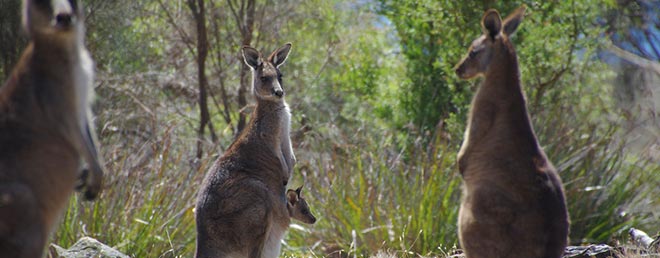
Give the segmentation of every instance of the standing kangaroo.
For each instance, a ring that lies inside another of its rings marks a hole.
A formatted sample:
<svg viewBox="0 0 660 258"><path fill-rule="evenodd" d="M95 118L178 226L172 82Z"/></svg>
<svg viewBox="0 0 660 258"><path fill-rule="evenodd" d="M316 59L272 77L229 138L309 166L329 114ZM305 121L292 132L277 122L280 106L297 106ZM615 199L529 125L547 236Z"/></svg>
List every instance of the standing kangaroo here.
<svg viewBox="0 0 660 258"><path fill-rule="evenodd" d="M197 239L196 258L219 257L276 257L280 254L281 241L290 223L290 216L287 207L286 188L295 160L289 137L290 125L290 114L288 106L284 100L284 91L282 87L282 75L279 68L285 61L291 48L291 44L286 44L272 53L268 58L264 59L256 49L246 46L241 49L244 62L253 70L253 91L257 102L248 125L226 151L222 157L217 160L208 173L199 192L196 207Z"/></svg>
<svg viewBox="0 0 660 258"><path fill-rule="evenodd" d="M485 77L472 102L464 141L458 154L458 166L464 182L463 198L459 213L459 239L467 258L492 257L556 258L561 256L567 243L569 224L562 184L557 172L539 145L531 124L521 86L517 56L509 38L516 30L522 20L526 7L523 5L502 21L497 10L487 10L482 19L484 34L473 42L466 57L457 65L456 72L461 79L468 79L478 76Z"/></svg>
<svg viewBox="0 0 660 258"><path fill-rule="evenodd" d="M90 96L92 92L93 63L84 45L84 30L82 8L75 0L24 0L23 25L30 38L30 42L6 83L0 90L0 257L27 258L41 257L49 234L53 229L74 188L84 188L86 199L94 199L100 192L104 170L99 159L91 117ZM81 170L83 159L90 169Z"/></svg>

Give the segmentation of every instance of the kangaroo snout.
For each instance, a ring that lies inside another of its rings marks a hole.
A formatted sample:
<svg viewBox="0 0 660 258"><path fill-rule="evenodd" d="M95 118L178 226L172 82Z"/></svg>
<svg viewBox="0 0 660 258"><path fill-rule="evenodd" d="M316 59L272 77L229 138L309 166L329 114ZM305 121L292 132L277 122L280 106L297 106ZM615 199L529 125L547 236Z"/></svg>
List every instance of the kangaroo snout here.
<svg viewBox="0 0 660 258"><path fill-rule="evenodd" d="M284 96L284 91L280 88L278 89L274 89L273 92L274 95L281 98L282 97Z"/></svg>
<svg viewBox="0 0 660 258"><path fill-rule="evenodd" d="M461 79L468 79L474 76L475 75L469 75L468 72L469 69L467 67L465 59L455 66L454 71L457 77L458 77Z"/></svg>
<svg viewBox="0 0 660 258"><path fill-rule="evenodd" d="M51 1L52 13L54 16L54 20L52 21L53 25L59 27L63 28L67 28L71 26L74 22L75 16L74 17L75 11L73 7L69 1L65 0L54 0L56 1Z"/></svg>
<svg viewBox="0 0 660 258"><path fill-rule="evenodd" d="M463 73L464 75L464 70L465 70L463 65L461 64L460 64L454 68L454 70L457 76L460 77L461 77Z"/></svg>
<svg viewBox="0 0 660 258"><path fill-rule="evenodd" d="M60 13L56 15L55 20L56 26L63 27L65 28L71 26L73 22L73 15L70 13Z"/></svg>

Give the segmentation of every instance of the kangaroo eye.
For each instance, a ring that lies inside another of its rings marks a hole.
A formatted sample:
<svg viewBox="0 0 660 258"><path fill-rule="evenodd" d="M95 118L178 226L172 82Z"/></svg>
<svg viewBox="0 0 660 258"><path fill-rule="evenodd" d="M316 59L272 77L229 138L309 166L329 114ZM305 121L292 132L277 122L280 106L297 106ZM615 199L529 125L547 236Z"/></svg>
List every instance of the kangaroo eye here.
<svg viewBox="0 0 660 258"><path fill-rule="evenodd" d="M268 77L264 76L260 77L261 82L268 82Z"/></svg>
<svg viewBox="0 0 660 258"><path fill-rule="evenodd" d="M477 51L473 51L475 50L471 51L470 51L468 55L469 55L469 58L473 58L477 55Z"/></svg>

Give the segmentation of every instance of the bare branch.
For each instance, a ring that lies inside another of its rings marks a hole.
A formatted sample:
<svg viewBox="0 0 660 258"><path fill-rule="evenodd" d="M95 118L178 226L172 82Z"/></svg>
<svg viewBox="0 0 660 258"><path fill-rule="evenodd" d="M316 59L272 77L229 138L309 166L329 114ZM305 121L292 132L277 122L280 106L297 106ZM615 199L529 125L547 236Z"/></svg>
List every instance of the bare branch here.
<svg viewBox="0 0 660 258"><path fill-rule="evenodd" d="M194 49L194 43L189 35L180 27L178 25L173 17L171 13L163 2L162 0L157 0L158 3L161 7L166 15L166 17L171 26L175 29L180 36L182 40L182 41L193 56L197 56L197 54L195 50Z"/></svg>
<svg viewBox="0 0 660 258"><path fill-rule="evenodd" d="M547 88L553 85L559 81L566 71L570 69L578 43L578 38L580 34L580 28L578 22L577 15L575 11L578 8L573 8L572 19L572 27L571 44L569 50L566 55L566 60L561 66L562 68L555 72L550 79L544 82L541 82L540 79L537 79L538 86L536 92L533 106L536 108L541 104L541 100L547 90Z"/></svg>
<svg viewBox="0 0 660 258"><path fill-rule="evenodd" d="M631 52L625 50L618 47L613 44L607 44L606 48L612 53L621 58L633 64L646 69L651 70L660 75L660 63L653 61L637 55Z"/></svg>
<svg viewBox="0 0 660 258"><path fill-rule="evenodd" d="M231 0L227 0L230 10L234 17L238 27L239 27L239 30L242 31L243 23L242 18L241 20L242 13L242 9L241 12L241 16L239 16L239 13L237 13L236 9L233 2Z"/></svg>
<svg viewBox="0 0 660 258"><path fill-rule="evenodd" d="M649 44L654 52L656 58L660 58L660 52L656 46L657 45L650 43L652 44ZM651 42L652 40L652 36L649 30L644 30L644 34L646 38L647 42Z"/></svg>

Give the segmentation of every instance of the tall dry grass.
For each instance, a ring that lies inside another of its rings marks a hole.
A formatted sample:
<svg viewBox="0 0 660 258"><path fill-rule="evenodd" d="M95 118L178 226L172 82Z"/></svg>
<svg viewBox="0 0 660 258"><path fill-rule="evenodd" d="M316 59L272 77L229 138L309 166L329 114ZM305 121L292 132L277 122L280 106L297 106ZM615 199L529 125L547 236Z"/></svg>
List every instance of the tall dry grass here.
<svg viewBox="0 0 660 258"><path fill-rule="evenodd" d="M295 151L299 161L289 186L296 187L305 183L305 197L319 221L314 225L295 224L291 227L283 245L283 257L324 257L330 255L356 257L389 254L399 257L448 256L457 246L457 214L460 198L461 181L454 164L460 136L418 133L412 129L388 130L369 126L369 120L358 126L345 126L335 122L312 121L313 130L295 141ZM195 99L172 90L159 74L144 74L118 78L101 76L97 91L99 96L97 123L102 143L101 149L109 172L105 179L105 188L98 201L84 202L74 196L52 241L67 248L82 236L91 236L133 257L192 257L196 238L193 209L196 192L209 166L232 140L231 130L222 126L218 130L220 141L215 144L205 141L207 155L201 160L194 160L196 115ZM548 155L560 171L565 185L572 221L571 242L607 242L620 238L625 229L633 226L648 230L658 226L656 211L659 206L652 194L657 192L659 165L633 159L611 140L616 131L614 127L576 127L568 122L562 127L541 127L538 131ZM301 126L295 118L294 131ZM544 116L560 116L549 111Z"/></svg>

